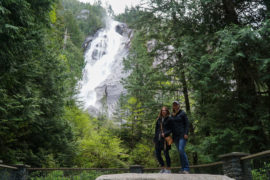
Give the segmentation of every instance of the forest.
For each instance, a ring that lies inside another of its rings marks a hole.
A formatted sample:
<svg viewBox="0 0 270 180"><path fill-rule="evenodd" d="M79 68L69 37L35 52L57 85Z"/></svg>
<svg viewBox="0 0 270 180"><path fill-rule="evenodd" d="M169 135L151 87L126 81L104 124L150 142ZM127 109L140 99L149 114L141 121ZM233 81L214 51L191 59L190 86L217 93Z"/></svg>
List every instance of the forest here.
<svg viewBox="0 0 270 180"><path fill-rule="evenodd" d="M145 167L157 167L158 163L155 157L153 140L155 124L160 108L165 105L171 109L173 100L179 100L191 123L189 139L186 148L191 165L219 161L218 155L235 151L240 152L255 153L270 149L270 2L266 0L194 0L142 0L143 6L127 8L124 13L117 15L110 13L101 5L101 1L89 4L73 0L44 0L40 1L28 0L1 0L0 6L0 159L6 164L28 164L34 167L89 167L103 168L127 167L134 164L139 164ZM104 18L110 14L115 19L128 25L134 32L128 57L123 61L125 71L130 75L121 81L127 92L121 96L112 117L104 113L96 117L87 113L76 99L78 81L82 78L82 72L85 65L83 43L86 37L94 34L105 25ZM171 152L172 166L180 166L176 148L173 146ZM78 16L82 10L89 10L86 18Z"/></svg>

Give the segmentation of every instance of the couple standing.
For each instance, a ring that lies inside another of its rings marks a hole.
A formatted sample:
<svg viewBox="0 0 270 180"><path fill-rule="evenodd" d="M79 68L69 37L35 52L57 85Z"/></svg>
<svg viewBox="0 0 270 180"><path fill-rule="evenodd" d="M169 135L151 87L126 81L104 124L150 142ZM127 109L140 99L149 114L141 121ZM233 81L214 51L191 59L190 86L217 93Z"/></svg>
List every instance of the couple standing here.
<svg viewBox="0 0 270 180"><path fill-rule="evenodd" d="M169 152L171 146L165 138L169 139L170 134L172 133L173 140L179 153L181 163L182 167L180 173L189 174L189 165L188 158L184 150L188 136L189 126L189 122L186 113L180 109L180 104L178 101L174 101L172 105L173 112L171 116L168 108L164 106L161 110L158 118L156 123L154 140L155 144L155 154L158 161L162 169L159 173L171 173L170 167L171 163ZM163 151L166 159L167 169L161 156L161 151Z"/></svg>

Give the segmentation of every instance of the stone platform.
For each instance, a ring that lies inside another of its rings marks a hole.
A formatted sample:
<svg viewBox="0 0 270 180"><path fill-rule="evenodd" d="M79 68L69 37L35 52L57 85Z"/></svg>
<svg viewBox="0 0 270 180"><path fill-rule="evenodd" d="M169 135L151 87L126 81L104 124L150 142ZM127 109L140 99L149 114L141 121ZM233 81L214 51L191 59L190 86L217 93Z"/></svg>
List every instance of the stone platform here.
<svg viewBox="0 0 270 180"><path fill-rule="evenodd" d="M96 180L233 180L233 179L226 176L221 175L217 175L199 174L157 174L159 173L151 174L142 174L129 173L125 174L117 174L107 175L103 175L97 178Z"/></svg>

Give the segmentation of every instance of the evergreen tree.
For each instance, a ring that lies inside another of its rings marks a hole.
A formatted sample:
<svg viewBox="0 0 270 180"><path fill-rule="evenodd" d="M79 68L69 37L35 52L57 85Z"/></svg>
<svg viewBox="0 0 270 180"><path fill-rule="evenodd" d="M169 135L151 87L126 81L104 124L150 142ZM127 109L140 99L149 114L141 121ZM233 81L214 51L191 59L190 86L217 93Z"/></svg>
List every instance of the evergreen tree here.
<svg viewBox="0 0 270 180"><path fill-rule="evenodd" d="M244 151L253 153L267 149L269 140L269 102L269 87L268 83L269 77L268 44L269 37L265 34L269 25L267 17L269 9L266 1L239 1L223 0L209 1L205 0L195 1L166 1L149 0L147 12L143 13L143 9L138 9L136 13L127 11L120 18L132 16L137 13L136 21L125 19L144 34L149 40L153 39L157 42L150 54L154 57L161 57L165 54L166 58L160 58L159 64L153 74L157 75L161 69L168 81L166 89L162 94L168 93L171 97L183 99L186 111L191 113L191 119L194 133L190 138L192 144L188 148L202 152L210 158L204 158L202 153L198 155L203 159L209 161L217 159L217 155L234 151ZM160 90L161 85L152 89L154 94ZM156 16L146 16L148 12L152 12ZM144 26L135 26L144 22ZM126 80L131 83L135 80ZM193 156L191 151L188 156ZM130 92L136 88L127 90Z"/></svg>

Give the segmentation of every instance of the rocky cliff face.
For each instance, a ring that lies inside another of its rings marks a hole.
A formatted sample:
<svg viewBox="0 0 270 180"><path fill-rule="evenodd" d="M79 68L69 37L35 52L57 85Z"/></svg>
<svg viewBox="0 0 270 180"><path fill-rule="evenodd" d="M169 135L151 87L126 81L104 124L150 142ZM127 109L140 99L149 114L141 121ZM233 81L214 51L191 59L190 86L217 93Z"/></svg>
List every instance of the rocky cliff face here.
<svg viewBox="0 0 270 180"><path fill-rule="evenodd" d="M147 48L148 52L156 51L156 55L157 54L154 59L153 66L155 68L159 67L161 64L162 63L167 65L168 66L176 63L177 59L175 55L175 49L172 45L168 45L164 46L164 44L158 44L157 40L153 39L147 42ZM155 50L155 49L158 45L161 46L163 46L163 49L161 50Z"/></svg>
<svg viewBox="0 0 270 180"><path fill-rule="evenodd" d="M126 93L124 89L120 82L122 78L126 78L127 74L123 73L123 63L122 65L123 58L127 56L130 46L132 35L133 35L132 30L129 29L126 24L111 20L107 22L107 27L98 31L94 36L87 37L82 47L85 49L85 59L86 65L83 74L83 80L78 84L79 93L78 97L84 104L84 108L87 109L90 114L95 115L104 110L105 106L107 107L109 116L112 114L119 98L122 93Z"/></svg>

